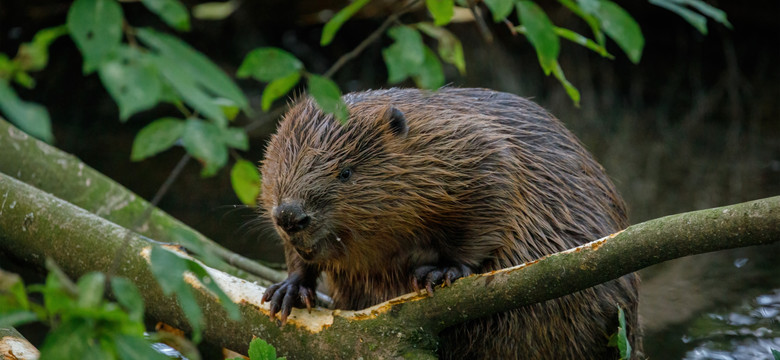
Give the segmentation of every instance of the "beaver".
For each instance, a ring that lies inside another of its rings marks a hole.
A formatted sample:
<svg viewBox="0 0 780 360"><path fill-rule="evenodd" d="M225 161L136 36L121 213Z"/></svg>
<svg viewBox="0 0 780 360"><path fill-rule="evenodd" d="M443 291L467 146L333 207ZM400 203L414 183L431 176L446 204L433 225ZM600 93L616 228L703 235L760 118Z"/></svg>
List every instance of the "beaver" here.
<svg viewBox="0 0 780 360"><path fill-rule="evenodd" d="M512 94L483 89L445 88L434 91L395 88L345 94L343 98L351 114L346 125L320 110L311 98L300 99L283 118L267 146L261 169L263 182L259 200L283 241L289 274L286 280L268 288L262 299L271 302L271 316L280 313L283 324L292 307L311 306L318 277L324 272L335 308L355 310L365 308L409 292L451 282L460 277L518 265L616 232L628 226L625 205L606 173L563 124L535 103ZM609 337L618 329L617 305L625 309L629 339L636 350L640 348L637 321L637 277L632 274L567 296L461 324L440 334L441 358L596 359L618 358L617 348L607 346Z"/></svg>

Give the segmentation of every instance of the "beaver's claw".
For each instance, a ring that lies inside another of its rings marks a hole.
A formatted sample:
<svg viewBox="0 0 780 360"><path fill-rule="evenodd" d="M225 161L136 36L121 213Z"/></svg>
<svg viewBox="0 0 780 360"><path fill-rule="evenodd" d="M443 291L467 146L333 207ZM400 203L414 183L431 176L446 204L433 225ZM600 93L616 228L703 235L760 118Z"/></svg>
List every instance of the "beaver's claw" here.
<svg viewBox="0 0 780 360"><path fill-rule="evenodd" d="M470 275L472 272L470 268L462 264L450 266L442 266L424 265L415 269L412 274L412 285L416 292L421 293L421 286L422 284L430 296L433 296L433 287L443 283L448 287L456 279Z"/></svg>
<svg viewBox="0 0 780 360"><path fill-rule="evenodd" d="M285 280L271 286L266 290L262 298L261 302L270 301L270 318L273 320L276 314L280 313L281 326L284 326L293 306L301 308L305 306L310 313L311 307L315 300L315 290L313 285L306 284L301 276L292 274Z"/></svg>

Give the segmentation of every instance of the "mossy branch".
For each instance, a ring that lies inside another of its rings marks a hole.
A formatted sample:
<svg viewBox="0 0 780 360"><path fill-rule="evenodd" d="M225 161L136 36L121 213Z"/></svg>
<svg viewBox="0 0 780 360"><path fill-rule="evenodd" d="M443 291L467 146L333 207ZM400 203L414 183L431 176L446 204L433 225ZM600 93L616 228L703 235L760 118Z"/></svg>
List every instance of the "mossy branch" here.
<svg viewBox="0 0 780 360"><path fill-rule="evenodd" d="M245 352L252 336L257 336L276 346L281 354L294 358L315 357L324 353L335 357L354 358L358 357L433 356L438 343L437 334L442 329L471 319L554 298L592 286L657 263L684 256L731 248L774 243L780 240L780 196L746 203L671 216L632 226L622 232L528 264L458 280L449 288L437 288L434 296L409 294L361 311L314 309L310 315L304 310L294 309L286 327L280 328L267 318L269 304L259 304L263 288L215 270L209 270L212 277L241 308L242 321L231 321L211 295L195 285L201 306L208 308L203 337L212 343ZM40 264L46 256L52 257L71 276L76 277L93 270L105 271L110 264L109 258L126 234L126 230L64 201L0 173L0 250L32 264ZM175 301L162 295L149 270L145 255L150 244L140 236L132 235L118 274L132 279L140 288L148 305L147 311L151 317L184 329L188 328Z"/></svg>
<svg viewBox="0 0 780 360"><path fill-rule="evenodd" d="M151 204L145 200L111 179L91 168L75 157L36 139L19 130L0 117L0 152L3 156L0 166L0 171L76 205L110 221L125 227L131 227ZM232 266L259 277L250 279L268 284L285 279L285 274L261 265L240 255L233 253L159 209L155 208L147 221L134 231L161 242L180 243L185 240L198 244ZM196 254L202 251L183 244Z"/></svg>

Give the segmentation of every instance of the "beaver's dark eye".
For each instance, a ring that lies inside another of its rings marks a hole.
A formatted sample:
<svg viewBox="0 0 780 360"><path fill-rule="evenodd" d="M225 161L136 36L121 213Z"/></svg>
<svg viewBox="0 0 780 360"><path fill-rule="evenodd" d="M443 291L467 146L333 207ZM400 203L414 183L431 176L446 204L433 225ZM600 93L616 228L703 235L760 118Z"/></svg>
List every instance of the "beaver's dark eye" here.
<svg viewBox="0 0 780 360"><path fill-rule="evenodd" d="M345 182L349 180L353 173L353 170L349 167L345 167L345 168L341 170L338 177L341 182Z"/></svg>

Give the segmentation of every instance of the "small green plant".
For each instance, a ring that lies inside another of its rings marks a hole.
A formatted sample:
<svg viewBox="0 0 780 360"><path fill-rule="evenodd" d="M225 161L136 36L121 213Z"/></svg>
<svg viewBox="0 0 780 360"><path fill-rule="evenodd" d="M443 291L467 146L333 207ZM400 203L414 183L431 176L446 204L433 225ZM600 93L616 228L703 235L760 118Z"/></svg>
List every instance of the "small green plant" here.
<svg viewBox="0 0 780 360"><path fill-rule="evenodd" d="M104 300L106 277L103 273L94 272L83 275L75 285L52 261L47 261L48 276L44 285L33 285L25 288L23 281L16 275L2 273L0 278L8 280L0 284L0 326L17 326L36 321L47 323L51 328L41 349L42 358L62 358L60 354L70 354L72 359L92 358L109 359L166 359L161 354L151 349L149 340L144 336L144 300L136 287L129 279L114 276L110 280L110 289L117 303ZM185 281L185 273L192 275L207 289L218 298L232 320L240 319L238 308L216 284L200 264L159 247L153 247L151 254L151 270L166 295L175 295L192 328L192 338L195 343L200 342L203 316L190 284ZM43 299L43 306L29 300L28 293L41 293Z"/></svg>
<svg viewBox="0 0 780 360"><path fill-rule="evenodd" d="M254 338L250 343L248 355L250 360L285 360L285 357L281 357L277 358L276 350L274 347L263 340L258 338ZM243 360L237 357L228 360Z"/></svg>
<svg viewBox="0 0 780 360"><path fill-rule="evenodd" d="M104 300L106 278L104 274L95 272L84 275L75 284L51 262L47 262L49 273L44 284L30 286L26 288L22 280L17 276L5 273L1 277L7 281L0 285L0 327L20 325L33 322L41 322L48 325L51 329L40 348L42 359L167 359L167 357L152 349L150 340L145 336L144 315L144 302L137 288L128 279L120 277L111 277L110 284L111 290L117 299L117 303ZM28 293L41 293L43 300L43 306L29 300Z"/></svg>
<svg viewBox="0 0 780 360"><path fill-rule="evenodd" d="M627 337L626 326L625 314L623 309L619 306L617 306L618 310L618 316L619 324L618 331L609 338L608 346L615 347L619 348L620 360L626 360L630 359L632 351L631 346Z"/></svg>

